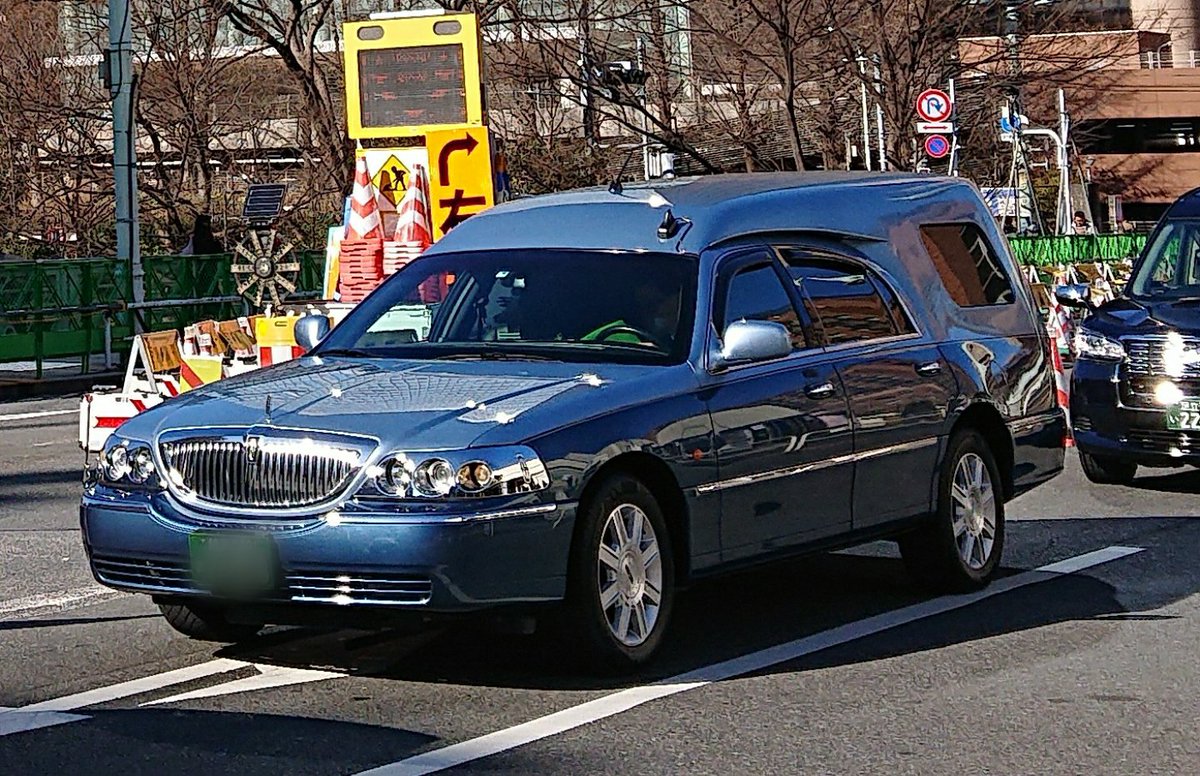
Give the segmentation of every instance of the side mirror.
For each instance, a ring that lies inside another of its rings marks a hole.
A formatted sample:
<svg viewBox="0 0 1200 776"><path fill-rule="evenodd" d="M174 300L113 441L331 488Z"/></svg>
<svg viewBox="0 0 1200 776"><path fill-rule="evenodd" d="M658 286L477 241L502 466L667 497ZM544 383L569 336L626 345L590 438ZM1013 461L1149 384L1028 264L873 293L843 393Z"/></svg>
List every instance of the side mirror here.
<svg viewBox="0 0 1200 776"><path fill-rule="evenodd" d="M326 337L330 330L329 320L325 315L307 314L298 319L294 326L294 334L297 345L309 352Z"/></svg>
<svg viewBox="0 0 1200 776"><path fill-rule="evenodd" d="M1087 309L1093 308L1089 296L1089 289L1087 285L1083 284L1073 284L1071 285L1056 286L1055 291L1055 297L1059 304L1068 307Z"/></svg>
<svg viewBox="0 0 1200 776"><path fill-rule="evenodd" d="M785 357L791 354L793 350L790 333L786 327L776 322L753 320L741 320L728 324L721 342L719 351L712 354L710 361L712 371L721 371L735 365L766 361Z"/></svg>

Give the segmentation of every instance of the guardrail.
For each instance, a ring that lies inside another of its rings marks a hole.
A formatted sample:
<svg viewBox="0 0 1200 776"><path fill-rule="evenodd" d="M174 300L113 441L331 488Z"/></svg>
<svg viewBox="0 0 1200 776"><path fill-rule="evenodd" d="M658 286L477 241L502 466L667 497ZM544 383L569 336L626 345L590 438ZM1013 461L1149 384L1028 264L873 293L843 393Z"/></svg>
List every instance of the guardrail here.
<svg viewBox="0 0 1200 776"><path fill-rule="evenodd" d="M0 363L34 361L36 377L42 378L45 360L79 358L82 373L88 373L93 356L103 355L110 365L116 355L128 351L136 315L145 330L175 329L205 318L228 319L248 312L244 301L237 295L236 282L230 270L231 254L204 256L143 256L145 303L134 308L125 302L131 298L129 263L110 258L0 262ZM298 252L301 268L296 291L288 300L320 299L325 255L323 251Z"/></svg>

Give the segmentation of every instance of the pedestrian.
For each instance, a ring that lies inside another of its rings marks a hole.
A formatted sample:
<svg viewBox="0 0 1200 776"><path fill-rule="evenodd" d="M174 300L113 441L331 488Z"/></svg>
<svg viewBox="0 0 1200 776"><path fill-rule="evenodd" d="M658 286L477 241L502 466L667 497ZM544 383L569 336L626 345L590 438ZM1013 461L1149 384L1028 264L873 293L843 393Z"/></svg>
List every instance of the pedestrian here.
<svg viewBox="0 0 1200 776"><path fill-rule="evenodd" d="M181 251L179 255L206 255L224 253L224 245L217 239L212 230L211 216L207 214L201 214L196 217L192 233L187 243Z"/></svg>
<svg viewBox="0 0 1200 776"><path fill-rule="evenodd" d="M1086 214L1081 210L1076 210L1073 216L1072 229L1073 234L1078 235L1091 235L1096 233L1091 224L1088 220Z"/></svg>

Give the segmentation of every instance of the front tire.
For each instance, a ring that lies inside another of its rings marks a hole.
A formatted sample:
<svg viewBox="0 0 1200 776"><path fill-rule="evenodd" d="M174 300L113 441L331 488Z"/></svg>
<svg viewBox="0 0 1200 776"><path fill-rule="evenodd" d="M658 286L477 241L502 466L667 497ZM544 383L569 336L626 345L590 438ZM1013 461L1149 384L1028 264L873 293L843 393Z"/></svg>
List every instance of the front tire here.
<svg viewBox="0 0 1200 776"><path fill-rule="evenodd" d="M178 632L194 640L224 643L235 643L251 639L261 630L263 626L229 622L219 608L202 604L163 603L158 604L160 611L169 624Z"/></svg>
<svg viewBox="0 0 1200 776"><path fill-rule="evenodd" d="M668 527L657 500L642 482L624 474L605 479L583 507L573 548L568 583L568 639L583 647L591 663L612 670L627 670L649 661L661 644L673 608L675 589L673 554Z"/></svg>
<svg viewBox="0 0 1200 776"><path fill-rule="evenodd" d="M1125 462L1118 459L1092 455L1081 450L1079 454L1081 465L1085 475L1089 481L1099 484L1114 484L1127 485L1132 483L1136 475L1137 464Z"/></svg>
<svg viewBox="0 0 1200 776"><path fill-rule="evenodd" d="M952 436L939 473L937 512L929 524L899 540L900 551L910 573L925 586L939 593L966 592L982 588L993 578L999 566L1005 540L1005 520L1003 494L1000 489L1001 477L993 455L985 439L975 430L964 430Z"/></svg>

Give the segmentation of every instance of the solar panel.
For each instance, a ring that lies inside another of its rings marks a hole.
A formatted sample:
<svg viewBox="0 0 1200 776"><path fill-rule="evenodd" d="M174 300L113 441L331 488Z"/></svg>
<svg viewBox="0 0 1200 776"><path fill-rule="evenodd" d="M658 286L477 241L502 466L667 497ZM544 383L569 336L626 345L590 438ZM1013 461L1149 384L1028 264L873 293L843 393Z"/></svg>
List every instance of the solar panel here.
<svg viewBox="0 0 1200 776"><path fill-rule="evenodd" d="M251 184L248 188L243 206L242 219L249 221L269 221L279 216L282 210L283 199L286 191L286 184L273 184Z"/></svg>

